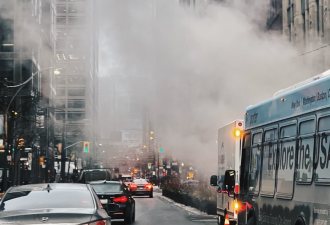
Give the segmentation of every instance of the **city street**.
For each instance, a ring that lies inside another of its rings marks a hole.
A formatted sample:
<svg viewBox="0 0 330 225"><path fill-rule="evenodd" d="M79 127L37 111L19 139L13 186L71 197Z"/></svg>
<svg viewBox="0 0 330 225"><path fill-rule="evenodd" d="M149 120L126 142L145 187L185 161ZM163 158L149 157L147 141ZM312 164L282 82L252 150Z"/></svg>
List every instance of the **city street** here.
<svg viewBox="0 0 330 225"><path fill-rule="evenodd" d="M213 225L217 224L215 216L203 214L196 210L189 207L182 207L167 198L163 197L157 187L155 187L154 192L154 198L150 198L143 196L135 196L136 204L136 221L132 224L139 225L176 225L178 224L187 225L206 224ZM123 220L116 220L111 224L117 225L124 224Z"/></svg>

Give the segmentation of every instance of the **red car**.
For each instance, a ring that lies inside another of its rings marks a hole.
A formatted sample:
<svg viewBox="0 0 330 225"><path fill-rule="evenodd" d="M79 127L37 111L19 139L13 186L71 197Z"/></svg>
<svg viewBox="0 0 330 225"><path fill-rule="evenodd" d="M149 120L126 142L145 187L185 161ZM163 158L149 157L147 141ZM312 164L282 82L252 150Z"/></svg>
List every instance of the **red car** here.
<svg viewBox="0 0 330 225"><path fill-rule="evenodd" d="M153 198L153 184L148 182L147 180L143 179L135 179L131 184L130 182L129 188L131 192L132 195L147 195L151 198Z"/></svg>

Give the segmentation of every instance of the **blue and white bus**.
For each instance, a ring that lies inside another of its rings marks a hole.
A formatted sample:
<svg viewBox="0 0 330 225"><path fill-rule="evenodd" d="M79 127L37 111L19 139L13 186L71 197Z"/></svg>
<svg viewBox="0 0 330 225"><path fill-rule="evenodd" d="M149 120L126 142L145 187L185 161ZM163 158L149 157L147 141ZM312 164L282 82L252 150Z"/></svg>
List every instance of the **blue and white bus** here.
<svg viewBox="0 0 330 225"><path fill-rule="evenodd" d="M239 191L231 196L238 199L240 203L238 215L238 224L289 225L325 225L330 224L330 76L324 76L320 75L309 82L304 82L283 91L276 93L274 97L259 104L247 108L245 115L245 129L242 138L241 167L240 172ZM234 184L230 185L230 178L225 185L233 190Z"/></svg>

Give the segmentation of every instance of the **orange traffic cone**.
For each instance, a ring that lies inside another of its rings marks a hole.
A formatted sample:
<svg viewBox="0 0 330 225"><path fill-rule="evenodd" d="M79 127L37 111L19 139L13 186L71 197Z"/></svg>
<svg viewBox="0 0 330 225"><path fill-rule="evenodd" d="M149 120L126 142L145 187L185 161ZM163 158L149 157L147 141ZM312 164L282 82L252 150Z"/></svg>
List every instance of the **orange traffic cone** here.
<svg viewBox="0 0 330 225"><path fill-rule="evenodd" d="M229 215L227 214L226 213L224 225L230 225L229 219Z"/></svg>

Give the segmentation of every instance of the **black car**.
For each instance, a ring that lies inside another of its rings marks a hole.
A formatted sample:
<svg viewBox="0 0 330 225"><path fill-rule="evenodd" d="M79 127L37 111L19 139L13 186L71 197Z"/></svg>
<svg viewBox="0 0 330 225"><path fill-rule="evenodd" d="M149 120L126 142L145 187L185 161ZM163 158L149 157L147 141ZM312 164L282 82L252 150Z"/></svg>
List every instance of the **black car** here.
<svg viewBox="0 0 330 225"><path fill-rule="evenodd" d="M149 182L145 179L135 179L131 184L130 182L129 188L133 196L134 195L147 195L151 198L153 198L153 184Z"/></svg>
<svg viewBox="0 0 330 225"><path fill-rule="evenodd" d="M101 182L91 182L90 184L93 188L100 200L104 209L107 211L109 216L114 219L124 219L126 224L131 224L135 219L135 201L128 189L127 186L120 182L116 181L105 181Z"/></svg>
<svg viewBox="0 0 330 225"><path fill-rule="evenodd" d="M88 183L94 181L101 181L105 180L110 181L111 179L111 173L109 169L89 169L87 170L81 170L77 183Z"/></svg>
<svg viewBox="0 0 330 225"><path fill-rule="evenodd" d="M11 187L5 194L0 202L0 225L9 224L25 225L34 224L50 224L54 225L59 224L73 224L96 225L110 225L111 221L105 210L103 209L100 201L93 190L90 185L82 184L50 183L52 184L35 184Z"/></svg>

